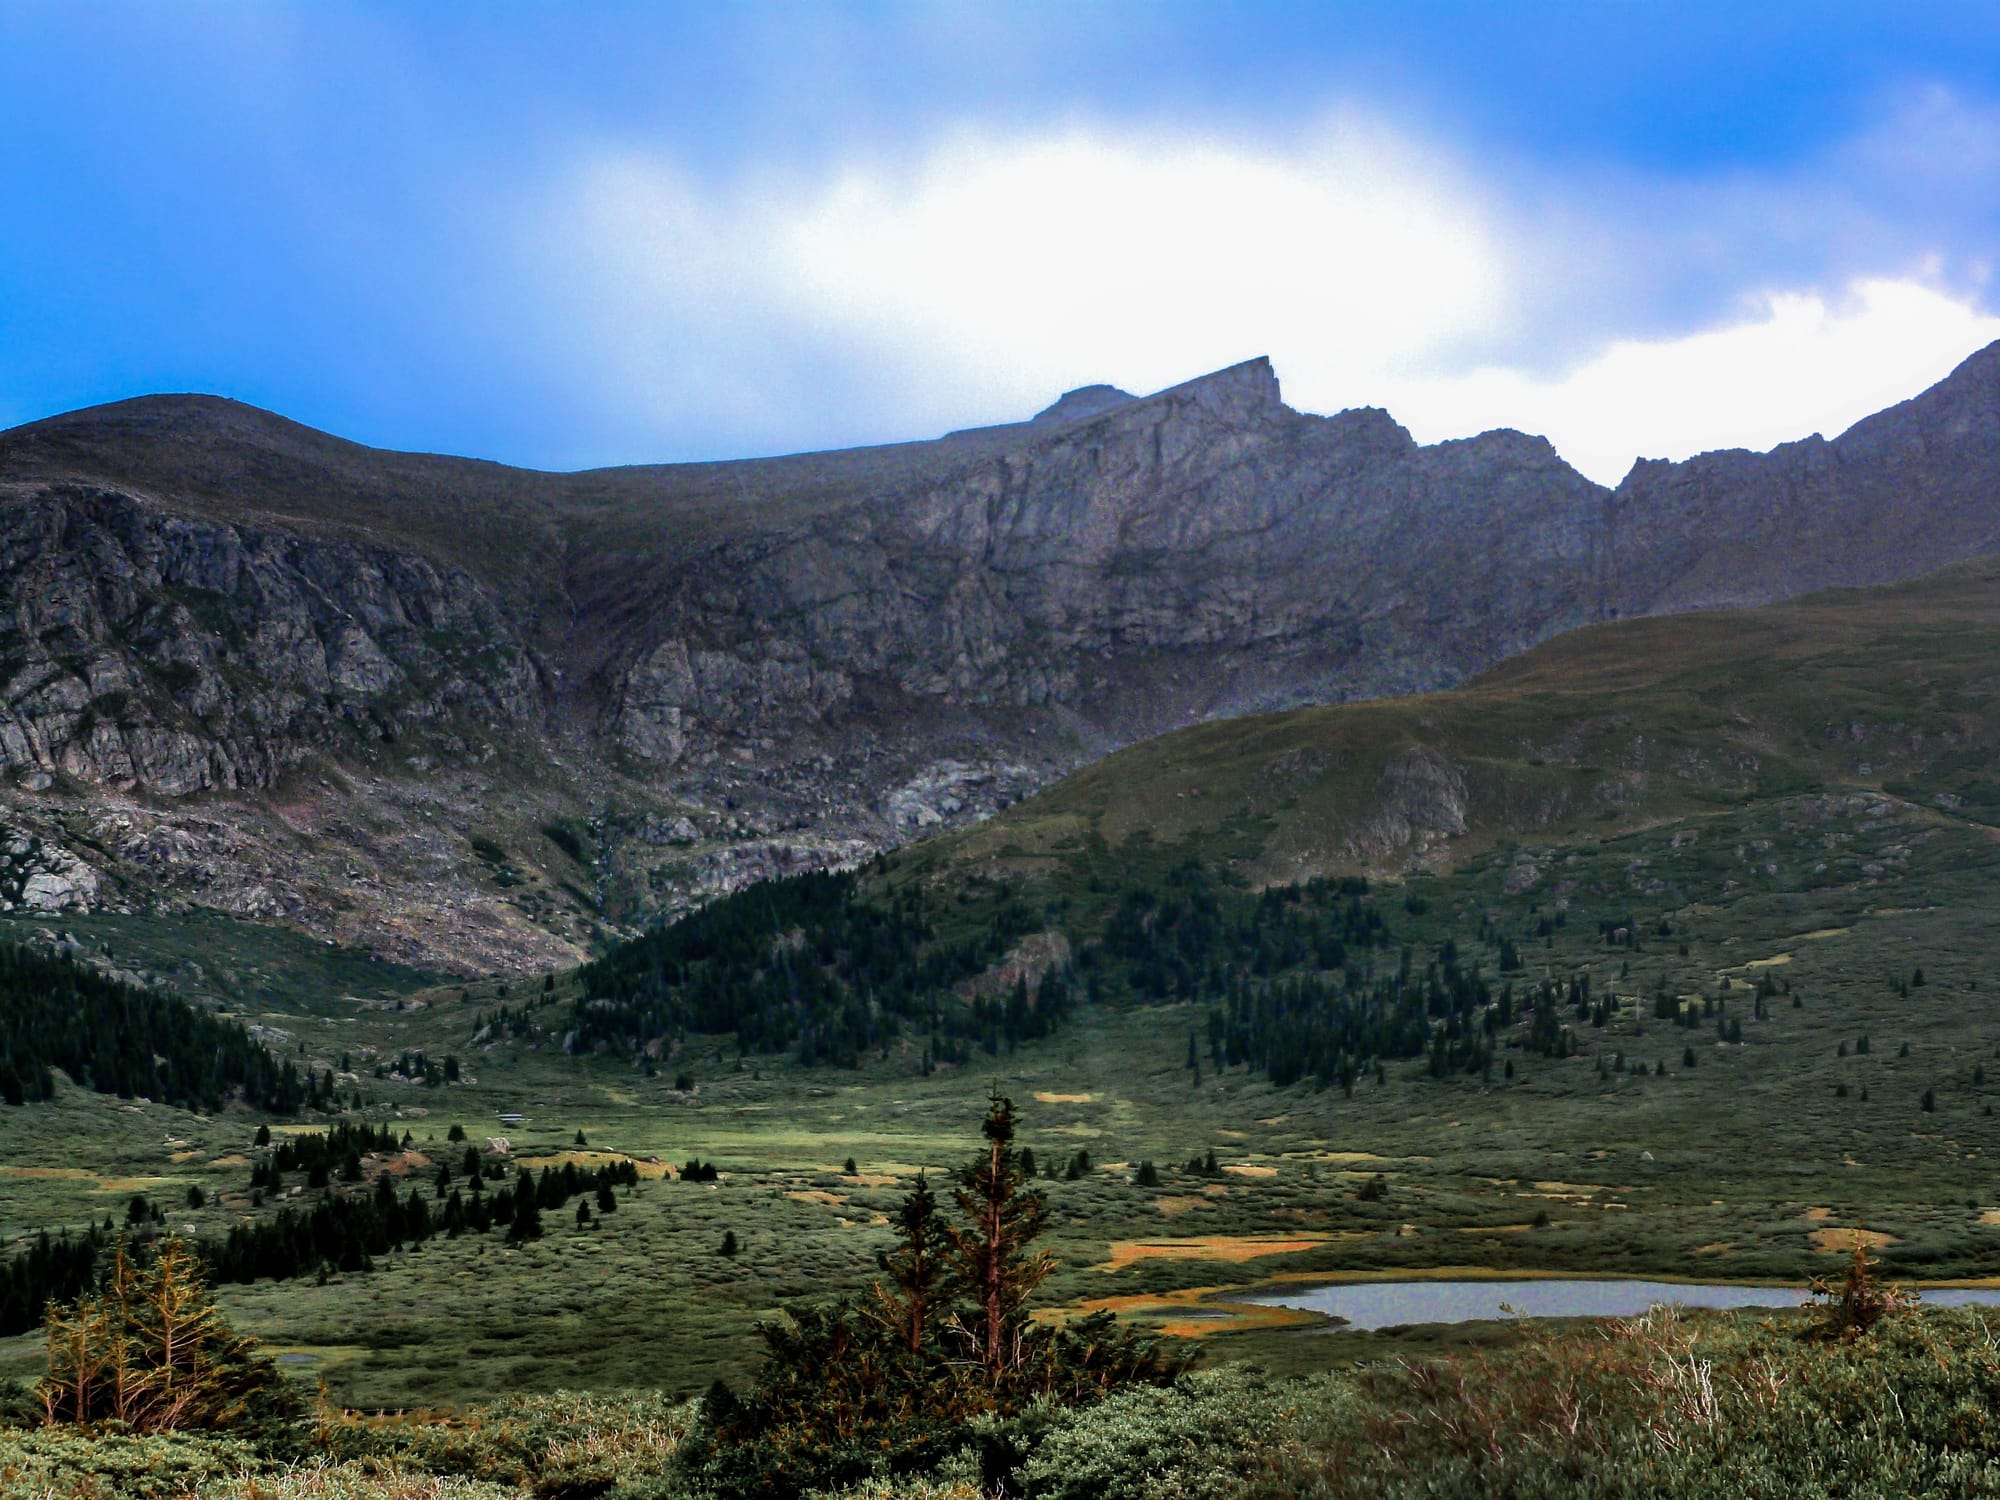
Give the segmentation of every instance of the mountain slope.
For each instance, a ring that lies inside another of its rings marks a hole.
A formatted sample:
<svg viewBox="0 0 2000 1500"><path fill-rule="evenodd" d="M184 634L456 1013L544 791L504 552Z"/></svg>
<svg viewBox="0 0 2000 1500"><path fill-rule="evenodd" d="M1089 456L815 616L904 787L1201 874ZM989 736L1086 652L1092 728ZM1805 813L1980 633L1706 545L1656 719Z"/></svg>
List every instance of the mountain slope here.
<svg viewBox="0 0 2000 1500"><path fill-rule="evenodd" d="M604 929L760 876L858 857L927 829L977 817L1119 746L1192 722L1268 709L1444 687L1558 632L1607 617L1774 598L1830 582L1881 582L1992 548L2000 520L2000 354L1987 350L1929 393L1833 441L1638 469L1613 493L1577 476L1544 441L1505 431L1424 448L1379 410L1314 417L1287 408L1261 359L1141 399L1104 387L1073 392L1031 421L890 447L732 463L540 474L475 461L370 451L241 405L197 397L145 398L0 433L0 764L18 868L0 898L38 911L203 904L450 966L533 964L580 951Z"/></svg>
<svg viewBox="0 0 2000 1500"><path fill-rule="evenodd" d="M1721 813L1801 793L1913 804L1919 816L1981 832L2000 825L2000 595L2000 563L1988 559L1894 587L1824 592L1781 604L1605 624L1563 635L1447 693L1258 716L1194 727L1111 755L980 827L952 835L924 853L931 863L1035 870L1122 849L1198 849L1256 882L1347 874L1398 876L1455 869L1500 846L1599 842L1670 820Z"/></svg>

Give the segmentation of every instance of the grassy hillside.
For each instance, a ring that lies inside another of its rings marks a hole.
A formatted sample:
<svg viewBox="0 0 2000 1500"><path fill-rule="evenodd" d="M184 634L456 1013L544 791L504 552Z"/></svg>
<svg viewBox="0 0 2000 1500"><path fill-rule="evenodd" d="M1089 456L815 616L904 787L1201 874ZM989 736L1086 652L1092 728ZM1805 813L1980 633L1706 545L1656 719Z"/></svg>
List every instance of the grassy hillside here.
<svg viewBox="0 0 2000 1500"><path fill-rule="evenodd" d="M1837 591L1757 609L1621 622L1572 632L1518 657L1455 692L1209 723L1110 756L987 824L930 845L921 860L1046 876L1091 868L1108 849L1115 864L1146 865L1150 849L1194 848L1259 883L1332 873L1449 870L1507 843L1596 842L1673 818L1702 818L1821 788L1888 796L1941 822L1977 829L2000 824L2000 677L2000 565L1988 560L1894 588Z"/></svg>

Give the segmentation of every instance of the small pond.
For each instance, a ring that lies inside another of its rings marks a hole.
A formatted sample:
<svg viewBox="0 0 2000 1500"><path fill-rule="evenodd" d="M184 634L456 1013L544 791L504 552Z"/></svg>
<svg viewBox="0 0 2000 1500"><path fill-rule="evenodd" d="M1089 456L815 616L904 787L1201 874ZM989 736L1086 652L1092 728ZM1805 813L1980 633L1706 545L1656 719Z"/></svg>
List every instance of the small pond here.
<svg viewBox="0 0 2000 1500"><path fill-rule="evenodd" d="M1450 1280L1355 1282L1309 1287L1248 1300L1334 1316L1358 1330L1524 1317L1622 1317L1639 1315L1654 1305L1671 1303L1693 1308L1795 1307L1809 1299L1806 1288L1715 1283L1678 1283L1640 1280L1534 1279L1530 1280ZM2000 1305L2000 1288L1932 1288L1921 1291L1924 1306L1945 1306L1973 1303Z"/></svg>

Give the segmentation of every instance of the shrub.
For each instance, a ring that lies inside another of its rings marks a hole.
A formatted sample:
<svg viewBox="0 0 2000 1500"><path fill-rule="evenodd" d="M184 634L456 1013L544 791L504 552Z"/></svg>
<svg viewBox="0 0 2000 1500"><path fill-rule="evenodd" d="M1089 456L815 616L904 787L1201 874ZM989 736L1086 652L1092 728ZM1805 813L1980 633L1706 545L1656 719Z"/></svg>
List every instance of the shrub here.
<svg viewBox="0 0 2000 1500"><path fill-rule="evenodd" d="M196 1252L171 1235L158 1243L149 1262L141 1266L122 1241L116 1248L103 1293L51 1308L45 1320L46 1374L36 1390L46 1422L81 1424L116 1421L134 1432L265 1427L285 1421L299 1410L297 1395L253 1340L233 1333L210 1298Z"/></svg>
<svg viewBox="0 0 2000 1500"><path fill-rule="evenodd" d="M1276 1382L1234 1370L1185 1375L1171 1387L1143 1387L1117 1392L1095 1406L1061 1413L1017 1474L1018 1492L1035 1500L1205 1500L1239 1493L1246 1477L1262 1466L1259 1452L1310 1389L1318 1400L1335 1398L1327 1383Z"/></svg>
<svg viewBox="0 0 2000 1500"><path fill-rule="evenodd" d="M86 1433L70 1426L28 1430L0 1427L0 1494L46 1500L179 1500L205 1483L261 1473L268 1465L256 1450L240 1440L193 1434Z"/></svg>
<svg viewBox="0 0 2000 1500"><path fill-rule="evenodd" d="M784 1318L761 1326L767 1354L754 1388L741 1400L719 1385L704 1402L705 1428L689 1446L688 1469L696 1482L724 1500L764 1500L932 1470L948 1456L977 1445L989 1489L1022 1461L1054 1411L1093 1402L1123 1385L1172 1380L1188 1362L1157 1343L1117 1329L1108 1313L1053 1327L1028 1315L1028 1302L1055 1262L1031 1247L1046 1225L1047 1208L1015 1149L1012 1103L996 1094L982 1128L986 1147L958 1173L957 1223L944 1217L922 1176L895 1216L900 1246L879 1259L886 1278L865 1307L845 1302L789 1308Z"/></svg>
<svg viewBox="0 0 2000 1500"><path fill-rule="evenodd" d="M1358 1401L1303 1399L1263 1446L1267 1465L1247 1491L1252 1497L1310 1496L1317 1500L1471 1500L1475 1497L1618 1497L1622 1500L1684 1500L1837 1495L1863 1500L2000 1495L2000 1426L1990 1417L2000 1393L1993 1326L1983 1314L1960 1308L1892 1320L1863 1341L1801 1342L1796 1319L1687 1318L1658 1308L1645 1317L1579 1333L1531 1333L1506 1351L1377 1367L1358 1376Z"/></svg>
<svg viewBox="0 0 2000 1500"><path fill-rule="evenodd" d="M504 1486L510 1498L529 1488L538 1496L638 1495L670 1473L674 1457L694 1422L697 1404L658 1396L616 1397L561 1391L547 1395L513 1398L442 1420L435 1412L388 1418L368 1418L346 1413L323 1413L313 1440L329 1464L369 1465Z"/></svg>

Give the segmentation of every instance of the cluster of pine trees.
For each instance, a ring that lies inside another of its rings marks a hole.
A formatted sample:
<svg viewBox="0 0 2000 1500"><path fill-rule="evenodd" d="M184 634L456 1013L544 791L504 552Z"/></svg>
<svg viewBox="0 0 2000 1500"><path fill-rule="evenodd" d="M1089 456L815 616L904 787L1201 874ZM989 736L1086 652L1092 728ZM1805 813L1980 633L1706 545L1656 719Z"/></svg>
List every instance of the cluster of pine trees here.
<svg viewBox="0 0 2000 1500"><path fill-rule="evenodd" d="M272 1144L268 1129L259 1130L263 1150L251 1173L257 1199L286 1191L286 1173L304 1176L304 1188L326 1190L308 1204L284 1205L268 1217L236 1225L222 1239L202 1238L193 1244L210 1278L221 1283L292 1278L323 1272L362 1272L372 1269L376 1257L441 1236L503 1232L513 1244L542 1236L542 1216L577 1202L577 1223L618 1209L617 1190L637 1185L637 1167L626 1159L583 1170L572 1162L533 1173L522 1167L506 1180L504 1166L483 1161L471 1146L457 1178L446 1165L433 1175L429 1200L414 1181L402 1192L393 1173L380 1173L372 1189L345 1191L333 1181L359 1182L362 1155L398 1153L407 1144L386 1128L342 1121L328 1132L307 1132ZM156 1210L137 1198L122 1233L109 1218L78 1233L46 1233L0 1264L0 1338L38 1327L49 1304L74 1301L94 1288L114 1248L130 1239L137 1252L155 1232ZM487 1171L500 1171L504 1185L487 1190Z"/></svg>
<svg viewBox="0 0 2000 1500"><path fill-rule="evenodd" d="M259 1130L259 1146L265 1148L252 1169L251 1185L259 1198L287 1191L287 1174L303 1174L305 1189L328 1189L308 1207L283 1206L271 1217L233 1227L223 1241L203 1241L201 1251L217 1281L287 1279L320 1271L353 1272L371 1269L375 1257L440 1235L483 1234L498 1228L514 1243L541 1237L543 1212L562 1209L574 1199L586 1199L577 1222L588 1223L591 1200L599 1214L617 1210L616 1188L637 1185L637 1167L627 1159L583 1169L572 1161L534 1173L520 1167L511 1182L489 1193L485 1183L490 1172L506 1173L503 1165L483 1159L477 1148L468 1145L456 1179L448 1162L435 1169L428 1201L414 1181L400 1193L396 1173L379 1170L372 1190L349 1193L333 1187L333 1182L358 1183L364 1178L364 1157L400 1154L411 1142L386 1127L343 1121L327 1131L302 1133L271 1145L268 1130Z"/></svg>
<svg viewBox="0 0 2000 1500"><path fill-rule="evenodd" d="M1048 1208L1015 1141L1011 1101L995 1095L983 1126L984 1148L958 1172L949 1215L922 1175L895 1215L896 1247L878 1256L883 1277L863 1300L787 1309L785 1318L761 1326L767 1356L753 1388L741 1398L719 1384L704 1402L705 1427L688 1442L682 1458L718 1500L790 1500L805 1493L843 1489L886 1467L897 1473L920 1472L968 1442L979 1424L1037 1409L1087 1404L1126 1384L1169 1382L1186 1368L1192 1355L1115 1326L1108 1312L1056 1326L1034 1319L1029 1305L1056 1262L1033 1245L1047 1226Z"/></svg>
<svg viewBox="0 0 2000 1500"><path fill-rule="evenodd" d="M946 1001L954 985L985 972L1023 936L1041 926L1041 917L1020 901L1003 896L990 902L985 919L953 937L941 934L945 922L913 885L884 895L865 891L854 872L808 874L770 881L722 898L665 927L620 946L581 970L583 990L568 1015L572 1048L624 1050L653 1038L732 1033L743 1054L795 1051L801 1062L852 1065L913 1027L930 1034L939 1045L983 1042L1006 1025L1006 1016Z"/></svg>
<svg viewBox="0 0 2000 1500"><path fill-rule="evenodd" d="M1283 1087L1303 1081L1348 1090L1392 1060L1426 1060L1432 1076L1489 1075L1505 1045L1559 1057L1575 1053L1579 1027L1607 1025L1612 1001L1592 997L1588 978L1526 980L1520 946L1482 922L1479 937L1498 944L1498 971L1492 977L1447 937L1427 961L1399 940L1363 878L1321 879L1253 892L1191 859L1151 884L1129 886L1094 923L1058 904L1039 920L1063 924L1076 958L1028 982L966 1001L954 987L989 968L1038 922L1024 902L1004 889L960 889L949 901L911 886L872 895L853 874L803 876L753 887L610 953L584 970L584 992L569 1015L573 1046L624 1046L691 1033L733 1032L744 1052L791 1049L802 1063L849 1063L901 1033L925 1037L924 1066L961 1062L1051 1034L1076 1003L1193 1003L1207 1010L1207 1054L1212 1067L1250 1065ZM1641 929L1629 914L1599 925L1621 944ZM1199 1040L1191 1040L1189 1067L1201 1071ZM1424 903L1410 897L1404 911L1421 917Z"/></svg>
<svg viewBox="0 0 2000 1500"><path fill-rule="evenodd" d="M1379 909L1361 900L1369 888L1361 878L1323 879L1251 893L1224 884L1205 867L1192 860L1169 872L1161 889L1128 888L1104 925L1101 943L1088 950L1080 966L1089 975L1096 961L1134 998L1157 1001L1213 998L1233 975L1254 982L1298 970L1337 971L1347 967L1352 957L1390 944L1391 936Z"/></svg>
<svg viewBox="0 0 2000 1500"><path fill-rule="evenodd" d="M12 1336L39 1327L49 1303L73 1301L91 1288L117 1233L109 1217L79 1234L43 1232L23 1250L0 1261L0 1337Z"/></svg>
<svg viewBox="0 0 2000 1500"><path fill-rule="evenodd" d="M326 1131L309 1131L282 1138L274 1147L268 1127L260 1127L256 1144L264 1151L252 1165L251 1189L274 1193L284 1188L284 1173L305 1173L307 1188L325 1188L337 1170L344 1181L360 1181L362 1157L401 1151L408 1137L399 1137L387 1127L342 1120Z"/></svg>
<svg viewBox="0 0 2000 1500"><path fill-rule="evenodd" d="M280 1063L237 1022L225 1021L178 998L118 981L65 955L51 955L20 944L0 943L0 1101L13 1106L52 1098L56 1068L84 1087L125 1098L138 1097L211 1112L235 1096L266 1111L290 1115L321 1099L317 1080L308 1083L290 1060Z"/></svg>
<svg viewBox="0 0 2000 1500"><path fill-rule="evenodd" d="M1433 1074L1481 1070L1490 1059L1503 1008L1476 967L1461 966L1451 952L1417 972L1407 949L1400 964L1389 974L1375 976L1353 966L1331 973L1309 972L1260 980L1238 973L1223 976L1208 1016L1209 1055L1216 1067L1249 1064L1283 1087L1303 1080L1351 1091L1359 1078L1386 1060L1430 1057Z"/></svg>

